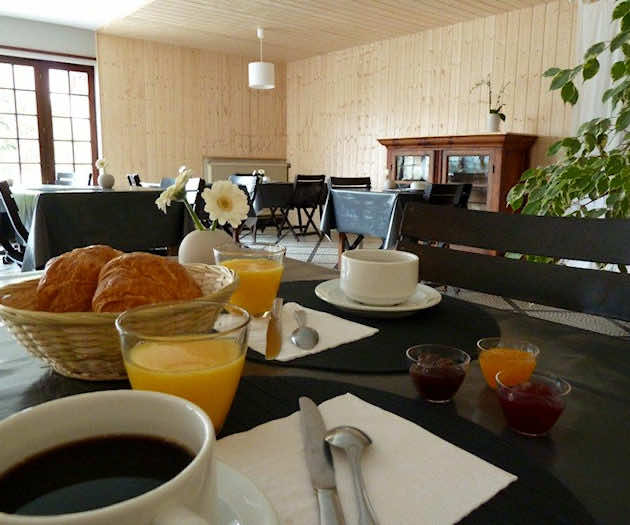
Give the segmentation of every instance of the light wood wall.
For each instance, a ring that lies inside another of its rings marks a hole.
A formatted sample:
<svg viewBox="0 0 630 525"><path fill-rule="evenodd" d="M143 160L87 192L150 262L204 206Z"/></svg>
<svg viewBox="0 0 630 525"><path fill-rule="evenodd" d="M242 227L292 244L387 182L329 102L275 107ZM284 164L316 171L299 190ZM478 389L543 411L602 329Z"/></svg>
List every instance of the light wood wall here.
<svg viewBox="0 0 630 525"><path fill-rule="evenodd" d="M541 137L533 150L532 163L545 163L545 150L555 137L571 133L571 110L561 102L558 92L548 93L549 79L541 76L551 66L568 66L573 59L576 2L558 1L366 45L290 63L287 69L287 160L292 163L291 176L300 173L324 173L335 176L370 176L375 187L381 187L385 179L386 151L376 140L382 138L477 133L486 130L487 96L485 91L469 91L475 83L491 74L494 87L510 81L505 97L507 121L502 128L506 131L536 134Z"/></svg>
<svg viewBox="0 0 630 525"><path fill-rule="evenodd" d="M129 172L140 172L142 180L158 182L162 177L175 177L179 165L186 164L201 176L203 156L224 157L286 158L286 67L281 64L276 64L276 89L268 91L251 90L247 86L247 58L141 40L98 34L97 39L102 138L102 153L109 162L109 171L117 178L117 185L127 185L125 174Z"/></svg>

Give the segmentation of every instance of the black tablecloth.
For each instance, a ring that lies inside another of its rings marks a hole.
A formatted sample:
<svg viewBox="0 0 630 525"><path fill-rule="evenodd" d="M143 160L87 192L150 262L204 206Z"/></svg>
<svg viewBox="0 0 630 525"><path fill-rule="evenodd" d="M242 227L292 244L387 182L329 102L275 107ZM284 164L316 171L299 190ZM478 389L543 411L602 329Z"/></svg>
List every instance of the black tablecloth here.
<svg viewBox="0 0 630 525"><path fill-rule="evenodd" d="M476 341L481 338L500 335L499 328L495 320L479 306L443 295L441 303L431 308L420 311L411 316L397 319L367 319L343 312L316 297L314 290L319 281L284 282L280 287L279 294L287 302L297 302L306 307L325 312L356 322L378 328L379 332L371 337L345 344L333 349L286 362L266 361L263 355L250 349L247 355L250 360L279 364L286 366L331 370L342 372L377 373L403 372L408 369L405 353L406 349L416 344L429 343L439 343L457 347L469 353L474 360L477 356Z"/></svg>
<svg viewBox="0 0 630 525"><path fill-rule="evenodd" d="M456 415L452 405L438 406L348 384L294 377L274 378L249 376L242 379L230 413L219 437L248 430L258 425L274 419L285 417L298 410L298 399L302 394L310 397L317 403L349 392L368 402L415 423L457 446L511 473L520 478L461 521L472 524L579 524L595 523L582 504L555 478L543 468L536 465L526 454L519 450L517 441L509 437L503 439ZM422 523L422 517L418 516L418 523Z"/></svg>

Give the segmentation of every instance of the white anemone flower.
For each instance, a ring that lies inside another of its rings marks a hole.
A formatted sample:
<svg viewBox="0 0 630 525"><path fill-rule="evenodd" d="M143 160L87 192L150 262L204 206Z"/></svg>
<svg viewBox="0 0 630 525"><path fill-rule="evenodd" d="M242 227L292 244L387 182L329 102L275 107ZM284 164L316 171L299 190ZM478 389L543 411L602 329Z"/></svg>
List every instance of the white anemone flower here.
<svg viewBox="0 0 630 525"><path fill-rule="evenodd" d="M157 206L162 212L167 213L167 208L173 200L177 200L177 195L176 186L172 185L162 192L158 198L155 202Z"/></svg>
<svg viewBox="0 0 630 525"><path fill-rule="evenodd" d="M246 195L239 187L228 181L219 181L212 184L211 189L204 189L202 196L206 203L205 208L212 220L216 220L221 226L227 222L234 227L238 227L243 220L247 217L249 209Z"/></svg>
<svg viewBox="0 0 630 525"><path fill-rule="evenodd" d="M107 166L107 162L105 158L99 158L95 163L95 167L100 170L104 170L106 167Z"/></svg>

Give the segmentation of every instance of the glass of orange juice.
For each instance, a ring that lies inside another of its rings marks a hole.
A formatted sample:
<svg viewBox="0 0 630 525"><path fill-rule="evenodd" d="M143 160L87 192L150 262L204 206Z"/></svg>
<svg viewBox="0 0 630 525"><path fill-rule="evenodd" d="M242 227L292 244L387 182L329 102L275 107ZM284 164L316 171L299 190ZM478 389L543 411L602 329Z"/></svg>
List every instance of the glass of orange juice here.
<svg viewBox="0 0 630 525"><path fill-rule="evenodd" d="M506 385L511 386L525 382L529 379L536 366L536 359L540 352L539 347L527 341L514 340L498 337L480 339L477 343L479 354L478 358L482 373L487 384L493 389L497 389L496 377L497 373L502 372L502 382Z"/></svg>
<svg viewBox="0 0 630 525"><path fill-rule="evenodd" d="M245 309L253 316L258 317L271 310L273 302L277 294L283 271L283 262L286 249L281 246L271 244L256 243L245 245L226 244L214 248L215 262L235 271L239 279L239 286L232 296L230 302Z"/></svg>
<svg viewBox="0 0 630 525"><path fill-rule="evenodd" d="M124 364L133 389L164 392L184 398L200 406L209 416L218 434L229 411L242 373L247 347L247 333L250 317L246 310L236 306L199 299L195 301L166 303L140 307L129 310L118 317L116 323L120 338Z"/></svg>

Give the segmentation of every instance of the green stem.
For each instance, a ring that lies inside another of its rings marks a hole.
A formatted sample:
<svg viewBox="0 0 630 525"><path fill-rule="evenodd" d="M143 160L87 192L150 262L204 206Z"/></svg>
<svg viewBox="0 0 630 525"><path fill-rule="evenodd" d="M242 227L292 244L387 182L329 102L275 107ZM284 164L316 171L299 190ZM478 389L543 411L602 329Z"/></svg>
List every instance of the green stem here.
<svg viewBox="0 0 630 525"><path fill-rule="evenodd" d="M183 201L189 214L190 215L197 230L203 231L207 230L205 226L203 225L198 217L186 199L183 200Z"/></svg>

